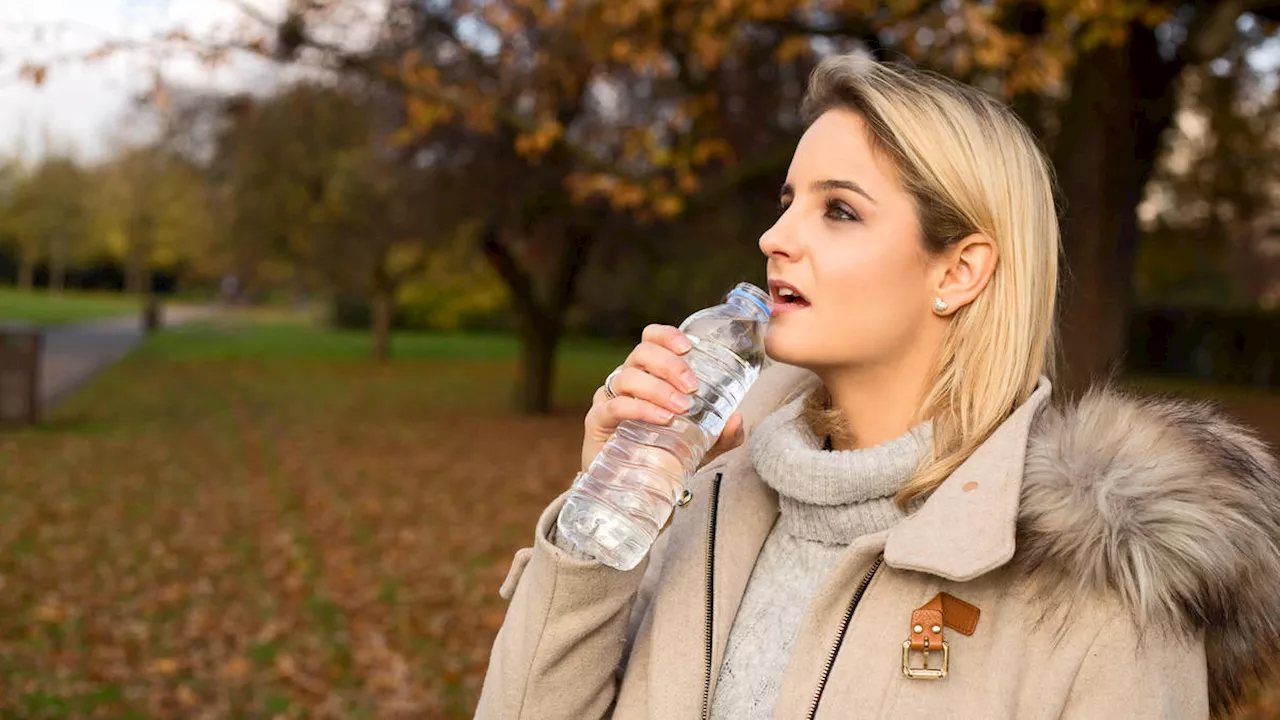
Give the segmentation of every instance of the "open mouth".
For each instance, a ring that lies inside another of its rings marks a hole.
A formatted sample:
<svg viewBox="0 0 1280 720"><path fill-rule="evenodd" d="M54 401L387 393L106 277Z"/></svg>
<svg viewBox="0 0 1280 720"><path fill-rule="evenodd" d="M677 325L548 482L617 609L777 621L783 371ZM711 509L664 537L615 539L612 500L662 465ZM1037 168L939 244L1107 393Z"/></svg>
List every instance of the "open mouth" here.
<svg viewBox="0 0 1280 720"><path fill-rule="evenodd" d="M775 306L784 307L792 309L796 309L809 306L809 301L801 294L799 290L790 284L779 281L770 282L771 298Z"/></svg>

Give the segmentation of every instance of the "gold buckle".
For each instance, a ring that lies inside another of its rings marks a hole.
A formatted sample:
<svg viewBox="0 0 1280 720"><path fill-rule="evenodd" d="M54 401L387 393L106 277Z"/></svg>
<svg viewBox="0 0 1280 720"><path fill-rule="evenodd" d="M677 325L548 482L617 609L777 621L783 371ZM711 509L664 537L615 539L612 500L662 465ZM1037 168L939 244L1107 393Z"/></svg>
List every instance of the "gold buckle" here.
<svg viewBox="0 0 1280 720"><path fill-rule="evenodd" d="M923 658L921 667L915 668L910 666L911 641L909 639L903 642L902 651L902 671L905 676L912 679L941 679L947 676L949 668L949 643L943 641L942 646L942 666L938 668L929 668L929 655L931 651L927 648L922 651Z"/></svg>

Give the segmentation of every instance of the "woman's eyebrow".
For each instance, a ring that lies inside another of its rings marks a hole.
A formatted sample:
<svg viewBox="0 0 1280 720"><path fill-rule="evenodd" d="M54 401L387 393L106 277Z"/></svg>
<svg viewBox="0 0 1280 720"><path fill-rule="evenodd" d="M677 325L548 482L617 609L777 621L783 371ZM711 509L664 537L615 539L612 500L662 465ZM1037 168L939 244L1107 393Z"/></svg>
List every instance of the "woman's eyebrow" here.
<svg viewBox="0 0 1280 720"><path fill-rule="evenodd" d="M838 189L848 190L861 195L874 204L876 204L876 200L858 184L854 182L845 180L828 179L812 182L811 189L814 193Z"/></svg>

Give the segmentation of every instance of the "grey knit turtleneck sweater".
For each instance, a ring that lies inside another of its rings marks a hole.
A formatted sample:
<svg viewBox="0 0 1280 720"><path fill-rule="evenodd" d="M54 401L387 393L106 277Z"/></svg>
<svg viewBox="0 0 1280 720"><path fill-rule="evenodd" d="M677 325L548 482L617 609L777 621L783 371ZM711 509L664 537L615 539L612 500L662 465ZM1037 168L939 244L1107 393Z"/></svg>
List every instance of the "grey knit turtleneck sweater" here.
<svg viewBox="0 0 1280 720"><path fill-rule="evenodd" d="M824 451L824 439L816 436L800 417L806 399L802 397L773 412L756 427L747 443L751 458L760 478L778 493L780 516L759 554L731 630L709 715L716 720L751 720L771 718L781 682L801 620L814 593L846 548L858 537L888 529L904 516L891 499L911 476L932 442L932 425L926 422L904 435L876 447L851 451Z"/></svg>

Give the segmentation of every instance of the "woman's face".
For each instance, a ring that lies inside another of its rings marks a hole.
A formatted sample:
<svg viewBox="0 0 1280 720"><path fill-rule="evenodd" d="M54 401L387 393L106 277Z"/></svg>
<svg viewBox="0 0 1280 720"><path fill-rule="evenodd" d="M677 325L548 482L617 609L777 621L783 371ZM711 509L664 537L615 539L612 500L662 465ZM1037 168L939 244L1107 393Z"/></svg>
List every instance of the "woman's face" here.
<svg viewBox="0 0 1280 720"><path fill-rule="evenodd" d="M830 110L813 122L798 144L780 198L780 217L758 242L767 259L767 271L774 312L766 336L766 353L775 360L811 369L892 367L910 355L930 352L939 341L938 324L931 308L937 278L932 278L913 199L903 188L891 162L872 150L862 118L849 110ZM794 289L804 300L788 300L783 288Z"/></svg>

